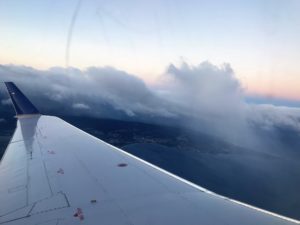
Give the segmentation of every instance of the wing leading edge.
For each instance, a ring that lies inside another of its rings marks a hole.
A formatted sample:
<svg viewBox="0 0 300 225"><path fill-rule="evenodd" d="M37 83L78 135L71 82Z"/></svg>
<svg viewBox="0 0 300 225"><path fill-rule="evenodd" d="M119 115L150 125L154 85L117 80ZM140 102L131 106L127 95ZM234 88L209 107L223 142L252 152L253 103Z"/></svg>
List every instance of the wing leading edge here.
<svg viewBox="0 0 300 225"><path fill-rule="evenodd" d="M216 224L247 225L261 224L266 225L283 225L300 224L298 221L265 211L218 195L174 175L119 149L100 140L80 130L56 117L42 115L29 112L30 116L18 118L16 130L2 159L0 166L0 224L24 225L29 224L47 225L88 224L127 224L136 225L157 224L166 225L199 224L212 225ZM14 104L19 104L19 100L15 98Z"/></svg>

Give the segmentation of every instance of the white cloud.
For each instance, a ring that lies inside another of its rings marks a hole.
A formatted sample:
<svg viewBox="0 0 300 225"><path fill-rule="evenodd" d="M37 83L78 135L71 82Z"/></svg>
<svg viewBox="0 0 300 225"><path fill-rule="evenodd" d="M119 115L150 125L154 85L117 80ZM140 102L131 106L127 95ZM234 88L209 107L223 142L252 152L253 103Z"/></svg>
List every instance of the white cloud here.
<svg viewBox="0 0 300 225"><path fill-rule="evenodd" d="M91 108L87 105L83 103L76 103L71 106L75 109L82 109L87 110Z"/></svg>
<svg viewBox="0 0 300 225"><path fill-rule="evenodd" d="M169 92L168 98L171 102L172 99L182 106L189 109L190 112L195 114L204 113L211 113L219 115L236 115L243 106L244 105L243 98L243 91L239 82L235 77L232 69L229 64L225 64L219 67L208 62L204 62L195 66L184 63L181 66L177 67L171 64L168 68L165 76L168 78L166 88Z"/></svg>
<svg viewBox="0 0 300 225"><path fill-rule="evenodd" d="M291 128L299 132L300 132L300 108L294 108L278 106L263 104L265 105L249 105L248 108L248 117L249 121L267 130L273 129L275 127L280 127Z"/></svg>
<svg viewBox="0 0 300 225"><path fill-rule="evenodd" d="M11 104L11 100L9 99L5 99L1 100L1 102L2 105L7 105Z"/></svg>

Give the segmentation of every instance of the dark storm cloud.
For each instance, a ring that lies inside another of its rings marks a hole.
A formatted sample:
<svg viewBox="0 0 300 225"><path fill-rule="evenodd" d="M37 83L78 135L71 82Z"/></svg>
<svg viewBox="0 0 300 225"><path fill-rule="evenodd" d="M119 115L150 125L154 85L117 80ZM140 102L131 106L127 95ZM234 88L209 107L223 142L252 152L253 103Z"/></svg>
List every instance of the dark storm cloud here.
<svg viewBox="0 0 300 225"><path fill-rule="evenodd" d="M27 67L11 65L0 66L0 77L1 81L13 81L17 83L36 104L45 111L50 110L65 112L70 112L75 114L82 113L96 116L107 117L133 117L137 116L164 117L174 117L176 115L168 110L167 103L157 97L156 94L149 89L142 80L137 77L111 67L104 67L100 68L92 67L82 71L75 68L64 69L58 67L43 71ZM6 96L2 101L2 105L7 103Z"/></svg>

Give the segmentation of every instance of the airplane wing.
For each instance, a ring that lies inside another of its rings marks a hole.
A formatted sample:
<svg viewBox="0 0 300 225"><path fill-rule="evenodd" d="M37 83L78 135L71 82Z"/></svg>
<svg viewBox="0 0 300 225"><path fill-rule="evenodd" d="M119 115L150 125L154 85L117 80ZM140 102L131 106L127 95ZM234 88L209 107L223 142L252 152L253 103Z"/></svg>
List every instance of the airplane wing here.
<svg viewBox="0 0 300 225"><path fill-rule="evenodd" d="M285 225L300 224L298 221L275 214L216 194L172 174L94 137L56 117L41 115L38 111L14 84L5 82L17 114L17 127L1 161L0 168L0 224L15 225L65 225L74 224L97 225L222 225Z"/></svg>

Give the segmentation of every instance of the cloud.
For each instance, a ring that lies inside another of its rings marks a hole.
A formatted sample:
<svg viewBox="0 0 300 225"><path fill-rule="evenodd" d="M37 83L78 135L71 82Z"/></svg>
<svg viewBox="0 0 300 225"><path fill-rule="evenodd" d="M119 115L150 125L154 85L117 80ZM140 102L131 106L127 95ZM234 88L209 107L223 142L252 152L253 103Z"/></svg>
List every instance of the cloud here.
<svg viewBox="0 0 300 225"><path fill-rule="evenodd" d="M5 99L1 100L1 102L2 105L7 105L11 104L11 100L9 99Z"/></svg>
<svg viewBox="0 0 300 225"><path fill-rule="evenodd" d="M206 61L196 65L191 65L184 62L180 65L170 64L162 75L158 85L154 88L146 85L144 81L136 76L112 67L90 67L84 70L73 68L66 69L58 67L54 67L47 70L38 70L30 67L11 65L0 65L0 81L10 80L16 82L42 112L50 114L59 112L64 113L82 114L90 116L143 121L160 123L179 124L214 134L240 143L257 142L255 129L274 130L283 126L300 133L300 114L298 108L279 107L271 105L258 105L245 103L245 91L236 77L233 68L228 64L217 66ZM8 100L2 100L1 104L6 104Z"/></svg>
<svg viewBox="0 0 300 225"><path fill-rule="evenodd" d="M267 130L271 132L279 128L287 128L300 133L300 108L283 107L264 104L250 104L246 103L246 92L236 77L234 71L229 64L225 64L218 66L212 64L206 61L196 65L190 65L184 62L180 66L170 65L160 81L164 84L160 86L160 96L170 102L174 102L180 108L179 112L186 115L185 123L191 126L211 133L215 135L219 135L236 143L236 144L251 145L261 142L258 137L257 130Z"/></svg>
<svg viewBox="0 0 300 225"><path fill-rule="evenodd" d="M83 103L76 103L71 106L75 109L80 109L87 110L91 108L87 105Z"/></svg>
<svg viewBox="0 0 300 225"><path fill-rule="evenodd" d="M30 67L11 65L2 65L0 68L0 81L15 81L41 111L47 113L55 111L66 113L74 112L75 115L79 113L69 109L78 108L85 114L101 117L123 118L144 118L148 117L153 118L159 117L168 118L177 116L173 112L169 110L168 103L159 97L151 90L147 86L142 80L131 74L116 69L112 67L91 67L84 70L73 68L66 69L58 67L51 68L47 70L38 70ZM87 110L89 106L90 110Z"/></svg>
<svg viewBox="0 0 300 225"><path fill-rule="evenodd" d="M235 77L232 69L229 64L225 64L218 67L208 62L204 62L195 66L184 63L177 67L172 64L169 66L164 76L165 80L166 86L164 87L169 101L174 101L179 105L189 110L188 112L192 115L198 116L204 114L213 114L217 116L236 116L244 106L243 95L243 90L239 82Z"/></svg>
<svg viewBox="0 0 300 225"><path fill-rule="evenodd" d="M248 110L249 115L248 116L249 122L251 122L260 127L264 129L269 130L276 128L290 128L300 133L300 108L295 108L279 106L265 104L263 105L249 105Z"/></svg>
<svg viewBox="0 0 300 225"><path fill-rule="evenodd" d="M3 118L0 118L0 123L3 123L7 121Z"/></svg>

